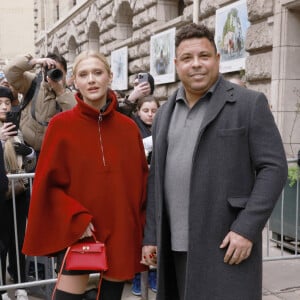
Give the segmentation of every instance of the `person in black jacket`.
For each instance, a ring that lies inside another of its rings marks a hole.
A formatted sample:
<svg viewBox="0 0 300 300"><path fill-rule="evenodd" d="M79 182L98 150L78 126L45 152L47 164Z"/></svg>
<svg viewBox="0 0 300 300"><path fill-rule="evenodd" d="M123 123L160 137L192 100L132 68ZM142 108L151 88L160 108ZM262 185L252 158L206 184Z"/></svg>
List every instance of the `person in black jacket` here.
<svg viewBox="0 0 300 300"><path fill-rule="evenodd" d="M124 93L122 91L116 90L115 92L117 96L118 100L118 105L117 110L121 113L131 117L136 110L137 108L137 103L139 99L143 99L145 97L153 94L155 87L154 80L153 76L149 73L140 73L138 74L137 74L135 79L133 83L134 88L132 92L128 95L124 97ZM138 78L142 75L146 75L145 77L146 81L142 81Z"/></svg>
<svg viewBox="0 0 300 300"><path fill-rule="evenodd" d="M6 199L6 193L8 189L8 177L7 179L4 163L3 150L1 144L0 146L0 220L3 220L3 210L2 208L4 203ZM2 240L2 238L0 235L0 258L2 255L3 251L5 251L5 247ZM5 276L6 275L2 273L2 279L4 275ZM2 223L0 226L2 227ZM2 300L2 296L1 294L1 298ZM5 274L5 269L4 272Z"/></svg>
<svg viewBox="0 0 300 300"><path fill-rule="evenodd" d="M153 97L155 96L149 95L137 101L137 108L136 113L131 117L135 122L139 128L142 138L148 163L149 165L151 160L152 146L152 136L151 129L155 114L160 106L160 104L158 100Z"/></svg>
<svg viewBox="0 0 300 300"><path fill-rule="evenodd" d="M140 131L144 146L146 157L149 165L151 161L152 149L152 136L151 129L154 118L157 111L160 105L159 100L155 99L153 95L150 95L137 100L136 107L136 113L131 116L137 125ZM141 276L139 272L134 278L131 291L133 295L140 296L141 294ZM153 268L149 270L148 276L148 280L149 288L154 292L156 292L156 270L157 269Z"/></svg>
<svg viewBox="0 0 300 300"><path fill-rule="evenodd" d="M6 264L7 256L9 256L9 264L8 271L15 283L26 281L25 263L25 255L21 253L21 249L23 242L25 231L29 200L28 179L24 179L14 181L14 187L9 181L8 190L5 194L1 195L1 202L0 239L2 243L1 259L2 277L2 283L5 284L6 274ZM0 86L0 132L1 150L3 150L2 158L4 162L5 174L15 174L33 171L35 166L36 158L34 150L26 145L23 140L22 132L18 128L18 119L15 114L11 114L12 104L14 97L12 92L8 87ZM21 299L23 300L28 299L26 291L22 289L17 289L15 295L17 300ZM17 233L18 237L18 252L16 247L15 234L16 230L15 226L13 201L15 200ZM17 268L17 252L19 253L20 273L19 279ZM7 294L2 294L2 300L6 300L10 299ZM14 189L14 198L11 190Z"/></svg>
<svg viewBox="0 0 300 300"><path fill-rule="evenodd" d="M5 195L8 189L8 179L6 175L5 168L4 164L3 151L2 147L0 147L0 202L1 202L5 199Z"/></svg>

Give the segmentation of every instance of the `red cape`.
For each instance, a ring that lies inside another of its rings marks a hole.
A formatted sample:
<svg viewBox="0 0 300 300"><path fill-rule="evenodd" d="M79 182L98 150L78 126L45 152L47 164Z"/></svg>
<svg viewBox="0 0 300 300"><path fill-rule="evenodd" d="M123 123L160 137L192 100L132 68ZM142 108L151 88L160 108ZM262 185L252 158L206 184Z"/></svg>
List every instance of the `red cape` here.
<svg viewBox="0 0 300 300"><path fill-rule="evenodd" d="M148 168L139 131L133 121L115 110L116 100L113 92L109 92L109 97L112 101L102 116L98 126L99 112L86 104L76 95L78 104L71 110L63 112L52 118L45 136L35 175L28 220L28 224L23 249L24 253L32 256L51 255L68 247L80 238L90 221L95 225L97 239L107 244L109 270L105 273L108 277L123 279L131 278L143 268L140 263L143 230L145 215L145 206L146 184Z"/></svg>

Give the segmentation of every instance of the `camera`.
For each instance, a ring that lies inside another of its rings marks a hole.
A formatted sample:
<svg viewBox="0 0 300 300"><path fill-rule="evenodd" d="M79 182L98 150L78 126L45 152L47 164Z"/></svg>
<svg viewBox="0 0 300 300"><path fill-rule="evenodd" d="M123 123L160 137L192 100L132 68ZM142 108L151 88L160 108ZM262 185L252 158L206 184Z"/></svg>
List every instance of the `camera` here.
<svg viewBox="0 0 300 300"><path fill-rule="evenodd" d="M56 82L60 81L63 77L63 72L59 69L55 68L51 69L45 68L45 81L47 81L47 76L52 80Z"/></svg>
<svg viewBox="0 0 300 300"><path fill-rule="evenodd" d="M148 73L139 73L138 76L138 82L140 83L144 82L148 82Z"/></svg>
<svg viewBox="0 0 300 300"><path fill-rule="evenodd" d="M8 122L15 124L15 128L14 128L9 131L18 131L19 127L20 120L20 116L21 116L19 112L15 112L9 111L11 112L6 112L6 115L5 122L9 123Z"/></svg>

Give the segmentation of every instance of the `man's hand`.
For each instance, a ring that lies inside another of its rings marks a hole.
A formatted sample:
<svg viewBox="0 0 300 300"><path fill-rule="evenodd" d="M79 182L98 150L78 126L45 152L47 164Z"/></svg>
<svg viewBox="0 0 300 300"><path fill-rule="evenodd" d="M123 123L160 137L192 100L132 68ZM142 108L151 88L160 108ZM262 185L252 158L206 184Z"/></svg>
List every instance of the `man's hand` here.
<svg viewBox="0 0 300 300"><path fill-rule="evenodd" d="M66 91L65 86L63 82L63 80L57 81L52 80L52 79L48 77L50 76L47 76L47 80L49 85L52 89L55 92L56 96L60 96L61 95Z"/></svg>
<svg viewBox="0 0 300 300"><path fill-rule="evenodd" d="M56 68L56 61L54 59L48 58L32 58L29 63L33 66L37 64L41 65L43 67L47 67L48 69L55 68Z"/></svg>
<svg viewBox="0 0 300 300"><path fill-rule="evenodd" d="M141 263L146 265L151 266L149 265L156 266L157 264L157 254L156 256L157 250L157 246L147 245L148 246L143 246L142 251L142 258Z"/></svg>
<svg viewBox="0 0 300 300"><path fill-rule="evenodd" d="M37 64L41 65L44 68L52 69L57 68L57 63L54 59L50 58L33 58L30 60L30 64L33 66ZM63 79L57 82L52 80L47 75L47 80L49 85L54 92L55 92L56 96L60 96L61 95L66 91L65 84L65 83Z"/></svg>
<svg viewBox="0 0 300 300"><path fill-rule="evenodd" d="M236 233L232 231L230 231L226 236L222 242L220 246L221 249L228 247L224 257L224 262L230 264L230 265L237 264L241 263L242 261L247 259L250 256L253 244L251 241Z"/></svg>

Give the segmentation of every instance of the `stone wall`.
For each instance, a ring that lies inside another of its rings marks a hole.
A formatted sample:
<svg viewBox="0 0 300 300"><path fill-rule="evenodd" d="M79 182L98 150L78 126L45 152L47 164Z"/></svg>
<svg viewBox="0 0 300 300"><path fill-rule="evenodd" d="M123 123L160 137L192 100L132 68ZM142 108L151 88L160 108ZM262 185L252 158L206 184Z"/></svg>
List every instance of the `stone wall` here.
<svg viewBox="0 0 300 300"><path fill-rule="evenodd" d="M76 6L72 7L72 1L58 1L65 6L60 10L66 14L60 16L60 21L55 21L53 14L53 8L58 2L57 0L47 1L52 13L48 15L52 20L46 20L46 31L42 30L44 17L42 5L44 1L35 0L36 14L36 56L45 55L47 51L59 51L68 59L70 67L74 58L80 51L91 48L99 50L110 60L110 52L128 45L128 73L129 93L132 86L133 78L137 72L150 71L150 37L154 34L173 28L177 29L187 23L192 21L194 5L192 0L77 0ZM285 68L290 67L292 60L284 58L288 51L288 42L284 42L283 28L288 27L288 33L293 32L298 33L297 25L284 26L287 11L292 12L296 6L299 13L300 0L286 0L282 1L272 0L247 0L248 18L250 24L246 38L246 50L248 54L244 71L223 74L226 78L242 76L249 88L265 93L269 101L277 123L287 147L294 150L286 152L293 157L300 146L299 130L293 132L293 138L289 138L290 127L286 111L291 101L292 113L296 113L299 109L287 95L291 89L287 88L290 79L287 71L281 73L282 64ZM232 0L200 0L199 20L213 30L215 29L215 10L236 1ZM178 81L173 83L157 85L154 95L161 100L166 100L168 96L172 94L178 86ZM300 57L298 38L290 37L291 41L297 40L295 57ZM292 78L299 83L299 75ZM294 71L295 75L299 73L298 69ZM295 24L300 24L300 19Z"/></svg>
<svg viewBox="0 0 300 300"><path fill-rule="evenodd" d="M149 71L150 65L150 36L173 27L178 28L184 24L192 21L193 9L193 1L184 1L184 8L180 16L178 12L179 0L168 1L148 0L131 1L117 0L113 1L109 0L83 1L77 1L77 6L70 9L69 1L64 2L61 12L69 10L59 21L54 23L52 15L52 25L47 29L48 33L46 38L37 31L36 38L36 56L45 55L46 49L51 52L56 49L66 57L71 65L75 55L79 52L90 47L89 32L92 22L99 27L99 49L109 60L111 51L128 45L128 68L130 85L135 74L142 71ZM247 0L248 12L251 25L248 31L246 45L249 56L246 61L245 79L250 87L265 92L269 97L270 93L272 50L272 26L273 2L269 0L264 1L256 0ZM224 0L214 1L200 0L199 20L213 30L215 26L215 10L232 2ZM155 94L162 101L176 89L178 82L157 86ZM70 49L70 43L72 36L76 47L75 52ZM227 77L240 75L237 73L226 74ZM124 34L124 30L131 31L128 37ZM39 10L40 1L36 1L35 5ZM128 24L124 24L124 14L127 19Z"/></svg>

